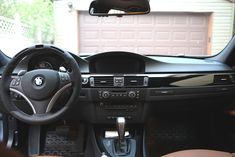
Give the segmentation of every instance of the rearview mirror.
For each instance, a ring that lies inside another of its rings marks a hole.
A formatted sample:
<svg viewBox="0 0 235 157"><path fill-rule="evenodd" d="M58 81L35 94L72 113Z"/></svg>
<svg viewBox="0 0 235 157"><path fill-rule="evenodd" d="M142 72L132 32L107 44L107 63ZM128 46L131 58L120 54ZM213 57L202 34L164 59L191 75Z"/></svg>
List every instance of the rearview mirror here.
<svg viewBox="0 0 235 157"><path fill-rule="evenodd" d="M91 2L89 9L89 14L93 16L116 16L131 15L148 14L150 11L149 0L95 0Z"/></svg>

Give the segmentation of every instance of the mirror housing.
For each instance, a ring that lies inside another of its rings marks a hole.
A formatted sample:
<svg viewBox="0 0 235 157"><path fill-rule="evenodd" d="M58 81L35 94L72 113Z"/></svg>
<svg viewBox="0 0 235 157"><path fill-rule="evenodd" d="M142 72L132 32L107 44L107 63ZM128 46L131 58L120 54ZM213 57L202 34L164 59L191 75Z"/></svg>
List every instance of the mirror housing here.
<svg viewBox="0 0 235 157"><path fill-rule="evenodd" d="M120 17L124 15L134 15L147 14L151 11L150 10L149 0L95 0L91 2L89 9L89 14L93 16L116 16Z"/></svg>

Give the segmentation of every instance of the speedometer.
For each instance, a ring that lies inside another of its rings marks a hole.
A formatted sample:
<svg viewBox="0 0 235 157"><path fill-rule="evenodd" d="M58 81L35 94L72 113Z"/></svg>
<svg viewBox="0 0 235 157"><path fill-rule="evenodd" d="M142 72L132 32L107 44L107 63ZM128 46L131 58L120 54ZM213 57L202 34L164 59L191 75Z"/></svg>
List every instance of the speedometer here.
<svg viewBox="0 0 235 157"><path fill-rule="evenodd" d="M37 64L36 63L35 69L53 69L53 66L51 65L52 64L46 61L42 61L40 62Z"/></svg>

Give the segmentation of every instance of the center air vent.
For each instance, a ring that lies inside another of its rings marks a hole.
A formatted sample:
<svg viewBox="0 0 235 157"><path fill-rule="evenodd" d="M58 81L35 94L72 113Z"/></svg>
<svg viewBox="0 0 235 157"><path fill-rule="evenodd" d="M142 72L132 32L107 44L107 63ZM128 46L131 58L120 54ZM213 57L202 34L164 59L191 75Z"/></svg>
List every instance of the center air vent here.
<svg viewBox="0 0 235 157"><path fill-rule="evenodd" d="M143 86L144 85L144 81L145 77L141 77L131 76L127 76L129 77L125 77L125 86L129 87L132 86Z"/></svg>
<svg viewBox="0 0 235 157"><path fill-rule="evenodd" d="M90 80L90 84L91 86L100 87L112 87L113 85L113 77L102 77L98 76L100 77L91 77Z"/></svg>
<svg viewBox="0 0 235 157"><path fill-rule="evenodd" d="M92 76L94 77L90 77L90 86L93 87L143 87L148 86L148 77L142 76Z"/></svg>

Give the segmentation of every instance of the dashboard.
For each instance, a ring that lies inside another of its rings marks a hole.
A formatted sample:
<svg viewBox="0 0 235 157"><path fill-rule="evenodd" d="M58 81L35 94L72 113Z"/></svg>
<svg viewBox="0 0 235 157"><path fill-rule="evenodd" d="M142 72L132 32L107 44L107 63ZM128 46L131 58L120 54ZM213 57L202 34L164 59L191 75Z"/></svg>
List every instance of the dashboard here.
<svg viewBox="0 0 235 157"><path fill-rule="evenodd" d="M235 72L233 68L225 64L208 59L202 59L156 56L143 56L138 54L127 52L107 52L89 56L84 56L80 57L72 53L79 66L82 76L82 89L79 98L79 105L75 105L74 116L79 115L86 120L92 123L109 123L118 116L123 116L129 119L129 123L136 123L144 122L150 113L156 110L160 112L164 109L173 110L179 106L179 104L186 106L214 106L224 104L229 104L235 92ZM37 69L51 69L63 72L71 72L70 65L66 63L63 59L50 52L40 51L37 56L28 56L21 61L14 72L15 76L21 70L31 71Z"/></svg>

